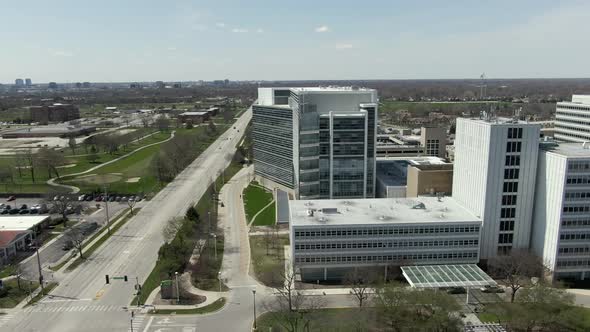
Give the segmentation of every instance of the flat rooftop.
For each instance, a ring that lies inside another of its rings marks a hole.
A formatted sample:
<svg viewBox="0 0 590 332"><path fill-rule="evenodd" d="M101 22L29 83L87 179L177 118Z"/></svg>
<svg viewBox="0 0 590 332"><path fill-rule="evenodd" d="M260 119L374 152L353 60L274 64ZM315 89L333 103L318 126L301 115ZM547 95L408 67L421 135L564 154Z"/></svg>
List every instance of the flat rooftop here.
<svg viewBox="0 0 590 332"><path fill-rule="evenodd" d="M209 113L208 111L191 111L187 112L184 112L178 115L191 116L200 116L205 115Z"/></svg>
<svg viewBox="0 0 590 332"><path fill-rule="evenodd" d="M381 224L399 224L448 222L481 222L480 218L476 216L450 197L440 198L421 196L416 198L355 199L317 200L296 200L290 201L291 225L296 226L346 225ZM313 209L313 215L309 214Z"/></svg>
<svg viewBox="0 0 590 332"><path fill-rule="evenodd" d="M568 157L577 158L590 158L590 143L584 147L583 143L558 143L553 141L552 144L541 144L542 149L549 152Z"/></svg>
<svg viewBox="0 0 590 332"><path fill-rule="evenodd" d="M17 216L0 216L0 231L22 231L30 229L35 226L43 222L50 217L46 215L40 215L34 216L28 215L19 215Z"/></svg>
<svg viewBox="0 0 590 332"><path fill-rule="evenodd" d="M344 92L348 93L353 92L363 92L376 91L373 89L359 87L345 86L321 86L317 87L304 87L286 88L295 92Z"/></svg>
<svg viewBox="0 0 590 332"><path fill-rule="evenodd" d="M16 133L21 134L29 133L38 134L57 134L74 132L82 130L93 129L97 127L88 125L76 126L54 125L49 125L47 126L31 126L10 130L3 132L3 134L12 134Z"/></svg>
<svg viewBox="0 0 590 332"><path fill-rule="evenodd" d="M514 118L498 117L494 117L489 120L488 120L481 118L457 118L459 119L466 120L470 120L476 122L492 125L535 125L539 126L541 125L534 123L520 120L512 119Z"/></svg>

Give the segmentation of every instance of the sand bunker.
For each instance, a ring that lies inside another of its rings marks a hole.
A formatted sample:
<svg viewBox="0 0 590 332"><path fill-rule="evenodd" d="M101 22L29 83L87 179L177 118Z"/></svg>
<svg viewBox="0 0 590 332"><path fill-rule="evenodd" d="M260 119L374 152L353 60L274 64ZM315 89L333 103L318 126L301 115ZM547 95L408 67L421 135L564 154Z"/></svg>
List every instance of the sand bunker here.
<svg viewBox="0 0 590 332"><path fill-rule="evenodd" d="M138 181L142 178L138 177L132 177L134 178L130 178L125 181L128 183L135 183L140 182Z"/></svg>

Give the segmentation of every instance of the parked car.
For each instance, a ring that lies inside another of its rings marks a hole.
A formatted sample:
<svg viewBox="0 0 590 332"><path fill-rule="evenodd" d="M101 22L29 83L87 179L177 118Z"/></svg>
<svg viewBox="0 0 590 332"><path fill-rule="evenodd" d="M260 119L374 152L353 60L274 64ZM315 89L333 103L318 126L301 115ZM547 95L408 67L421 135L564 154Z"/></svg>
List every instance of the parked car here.
<svg viewBox="0 0 590 332"><path fill-rule="evenodd" d="M120 202L122 198L121 196L117 196L115 200L117 201L115 202Z"/></svg>
<svg viewBox="0 0 590 332"><path fill-rule="evenodd" d="M37 209L31 209L29 210L30 214L39 214L39 210Z"/></svg>
<svg viewBox="0 0 590 332"><path fill-rule="evenodd" d="M67 251L73 248L74 246L72 241L70 240L69 240L65 242L62 247L62 250Z"/></svg>
<svg viewBox="0 0 590 332"><path fill-rule="evenodd" d="M19 212L19 214L23 215L25 214L29 214L30 212L30 210L26 209L21 209Z"/></svg>
<svg viewBox="0 0 590 332"><path fill-rule="evenodd" d="M109 198L109 202L114 202L116 200L116 196L110 196Z"/></svg>
<svg viewBox="0 0 590 332"><path fill-rule="evenodd" d="M0 214L5 215L10 213L10 210L8 209L2 209L4 210L0 211Z"/></svg>
<svg viewBox="0 0 590 332"><path fill-rule="evenodd" d="M85 201L92 201L94 198L94 196L90 194L86 196Z"/></svg>
<svg viewBox="0 0 590 332"><path fill-rule="evenodd" d="M135 201L136 197L134 196L130 196L128 199L128 201L132 201L131 202Z"/></svg>
<svg viewBox="0 0 590 332"><path fill-rule="evenodd" d="M19 209L13 208L15 209L10 209L9 214L14 215L19 213L20 211Z"/></svg>
<svg viewBox="0 0 590 332"><path fill-rule="evenodd" d="M122 196L121 199L121 201L125 202L126 201L129 199L125 196Z"/></svg>
<svg viewBox="0 0 590 332"><path fill-rule="evenodd" d="M3 203L0 203L0 209L4 209L7 205Z"/></svg>
<svg viewBox="0 0 590 332"><path fill-rule="evenodd" d="M481 291L485 293L503 293L506 291L502 288L497 286L485 286L479 289Z"/></svg>
<svg viewBox="0 0 590 332"><path fill-rule="evenodd" d="M23 210L28 209L28 208L27 204L22 204L24 205L21 205L20 209Z"/></svg>
<svg viewBox="0 0 590 332"><path fill-rule="evenodd" d="M450 288L449 288L445 291L449 294L465 294L466 292L465 288L461 287L452 287Z"/></svg>
<svg viewBox="0 0 590 332"><path fill-rule="evenodd" d="M97 196L95 199L96 202L101 202L103 200L102 196Z"/></svg>
<svg viewBox="0 0 590 332"><path fill-rule="evenodd" d="M7 199L8 202L13 201L17 198L14 196L9 196Z"/></svg>
<svg viewBox="0 0 590 332"><path fill-rule="evenodd" d="M79 226L80 230L84 235L88 235L98 228L98 224L95 222L91 223L81 223L83 224Z"/></svg>
<svg viewBox="0 0 590 332"><path fill-rule="evenodd" d="M55 197L54 195L53 201L57 201L61 199L60 198L57 194Z"/></svg>
<svg viewBox="0 0 590 332"><path fill-rule="evenodd" d="M84 201L86 197L86 196L87 195L83 194L79 196L78 197L78 201Z"/></svg>

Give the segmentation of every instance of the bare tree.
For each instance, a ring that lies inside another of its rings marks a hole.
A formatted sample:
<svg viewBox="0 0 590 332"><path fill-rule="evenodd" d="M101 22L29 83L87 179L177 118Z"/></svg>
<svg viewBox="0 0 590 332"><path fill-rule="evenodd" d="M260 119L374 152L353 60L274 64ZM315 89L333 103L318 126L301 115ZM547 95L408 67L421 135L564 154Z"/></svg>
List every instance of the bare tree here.
<svg viewBox="0 0 590 332"><path fill-rule="evenodd" d="M59 180L60 176L57 167L62 165L65 163L65 159L63 155L59 152L53 149L42 147L37 153L35 157L37 160L38 165L47 169L48 176L50 179L53 171L56 175Z"/></svg>
<svg viewBox="0 0 590 332"><path fill-rule="evenodd" d="M21 157L25 164L25 167L28 167L30 171L32 182L35 183L35 169L37 165L37 162L35 156L32 151L32 149L27 149L22 151Z"/></svg>
<svg viewBox="0 0 590 332"><path fill-rule="evenodd" d="M182 227L183 223L183 219L181 218L171 218L167 223L164 228L163 230L163 234L164 238L167 243L171 242L175 237L177 233Z"/></svg>
<svg viewBox="0 0 590 332"><path fill-rule="evenodd" d="M140 117L140 119L144 128L148 128L150 126L151 122L151 118L150 116L146 114L142 114Z"/></svg>
<svg viewBox="0 0 590 332"><path fill-rule="evenodd" d="M265 308L269 313L274 323L279 325L290 332L295 332L301 330L309 331L311 322L311 313L321 308L325 305L325 301L321 297L315 296L307 296L299 292L295 288L295 275L293 271L284 272L278 272L282 281L282 286L275 287L276 296L264 304Z"/></svg>
<svg viewBox="0 0 590 332"><path fill-rule="evenodd" d="M497 256L489 260L488 265L489 270L493 275L503 279L504 283L511 289L511 302L514 302L517 291L523 287L531 283L531 277L542 277L545 269L542 259L534 254L527 250L512 250L510 254Z"/></svg>
<svg viewBox="0 0 590 332"><path fill-rule="evenodd" d="M76 202L72 201L68 195L63 195L63 193L56 192L52 192L47 194L45 200L47 204L52 206L51 211L52 213L56 213L62 215L62 222L65 228L67 224L68 218L67 219L68 212L77 210L81 206Z"/></svg>
<svg viewBox="0 0 590 332"><path fill-rule="evenodd" d="M14 176L11 167L11 165L4 165L0 166L0 183L4 183L6 188L9 184L14 184ZM5 192L8 192L7 188Z"/></svg>
<svg viewBox="0 0 590 332"><path fill-rule="evenodd" d="M134 215L134 211L133 209L137 202L136 199L131 199L127 200L127 205L129 206L130 210L130 214L133 215Z"/></svg>
<svg viewBox="0 0 590 332"><path fill-rule="evenodd" d="M169 130L170 125L170 121L165 115L161 115L156 118L155 123L155 124L159 131L165 132Z"/></svg>
<svg viewBox="0 0 590 332"><path fill-rule="evenodd" d="M85 258L83 254L83 244L85 237L83 233L79 228L75 227L74 227L67 232L66 238L70 241L71 241L73 247L78 251L80 258L84 259Z"/></svg>
<svg viewBox="0 0 590 332"><path fill-rule="evenodd" d="M375 270L370 268L355 268L347 273L344 278L344 284L351 286L351 294L355 299L361 308L369 298L369 296L377 279L377 274Z"/></svg>
<svg viewBox="0 0 590 332"><path fill-rule="evenodd" d="M68 141L68 144L70 148L72 151L72 155L76 154L75 153L75 150L77 146L77 143L75 138L74 137L70 137Z"/></svg>

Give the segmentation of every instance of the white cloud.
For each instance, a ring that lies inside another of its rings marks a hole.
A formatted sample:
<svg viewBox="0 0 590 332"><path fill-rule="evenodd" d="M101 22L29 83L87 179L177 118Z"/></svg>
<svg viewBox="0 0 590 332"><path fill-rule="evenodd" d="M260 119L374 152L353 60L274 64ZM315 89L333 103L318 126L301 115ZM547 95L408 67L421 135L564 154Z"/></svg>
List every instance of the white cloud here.
<svg viewBox="0 0 590 332"><path fill-rule="evenodd" d="M217 22L219 23L216 23L216 26L220 28L224 28L226 27L225 23L221 22Z"/></svg>
<svg viewBox="0 0 590 332"><path fill-rule="evenodd" d="M236 28L232 29L232 32L237 33L246 33L249 31L246 29L239 28Z"/></svg>
<svg viewBox="0 0 590 332"><path fill-rule="evenodd" d="M71 52L63 50L50 50L51 55L58 57L71 57L75 55Z"/></svg>
<svg viewBox="0 0 590 332"><path fill-rule="evenodd" d="M261 28L259 28L255 31L258 33L264 33L264 30Z"/></svg>
<svg viewBox="0 0 590 332"><path fill-rule="evenodd" d="M316 32L321 33L330 31L329 27L325 25L321 25L323 26L316 27L315 30Z"/></svg>
<svg viewBox="0 0 590 332"><path fill-rule="evenodd" d="M354 45L349 43L339 43L335 45L336 50L337 49L350 49L354 48Z"/></svg>

